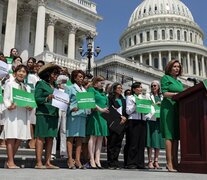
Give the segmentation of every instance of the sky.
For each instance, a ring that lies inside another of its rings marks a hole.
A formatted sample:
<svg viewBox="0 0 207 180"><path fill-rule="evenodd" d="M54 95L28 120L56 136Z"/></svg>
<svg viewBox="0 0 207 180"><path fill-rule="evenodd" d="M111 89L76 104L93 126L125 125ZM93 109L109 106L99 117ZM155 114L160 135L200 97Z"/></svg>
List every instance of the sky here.
<svg viewBox="0 0 207 180"><path fill-rule="evenodd" d="M119 40L119 39L121 35L127 27L128 26L128 22L131 15L136 8L143 0L91 0L96 3L97 8L97 12L103 19L103 20L97 23L97 29L98 35L95 40L95 46L100 46L101 50L101 52L97 59L99 59L105 56L109 55L113 53L117 53L120 51ZM200 26L204 33L205 34L204 45L207 46L207 0L181 0L190 10L194 18L194 21Z"/></svg>

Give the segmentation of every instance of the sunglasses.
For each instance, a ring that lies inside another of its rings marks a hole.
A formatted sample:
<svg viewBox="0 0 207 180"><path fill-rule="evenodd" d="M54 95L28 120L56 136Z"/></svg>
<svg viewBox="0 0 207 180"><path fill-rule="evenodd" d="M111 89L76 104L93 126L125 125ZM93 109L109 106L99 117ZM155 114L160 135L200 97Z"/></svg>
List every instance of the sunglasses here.
<svg viewBox="0 0 207 180"><path fill-rule="evenodd" d="M157 87L157 85L151 85L151 87Z"/></svg>

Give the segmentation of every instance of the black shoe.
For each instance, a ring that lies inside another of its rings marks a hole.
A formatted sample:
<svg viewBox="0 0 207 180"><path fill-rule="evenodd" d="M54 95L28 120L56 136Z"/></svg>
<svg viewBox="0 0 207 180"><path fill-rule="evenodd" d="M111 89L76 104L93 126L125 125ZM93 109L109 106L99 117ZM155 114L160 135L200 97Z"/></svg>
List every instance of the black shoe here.
<svg viewBox="0 0 207 180"><path fill-rule="evenodd" d="M101 166L99 166L96 164L97 169L105 169Z"/></svg>
<svg viewBox="0 0 207 180"><path fill-rule="evenodd" d="M117 168L114 166L108 166L108 169L112 170L116 170Z"/></svg>
<svg viewBox="0 0 207 180"><path fill-rule="evenodd" d="M148 169L144 166L137 166L137 169Z"/></svg>
<svg viewBox="0 0 207 180"><path fill-rule="evenodd" d="M129 165L125 167L128 169L137 169L137 166L135 165Z"/></svg>

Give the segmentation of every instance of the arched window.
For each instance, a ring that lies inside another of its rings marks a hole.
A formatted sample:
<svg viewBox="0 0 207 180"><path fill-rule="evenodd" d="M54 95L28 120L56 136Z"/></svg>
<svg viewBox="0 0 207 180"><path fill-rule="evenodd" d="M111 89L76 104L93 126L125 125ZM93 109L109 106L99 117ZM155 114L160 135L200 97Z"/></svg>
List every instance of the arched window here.
<svg viewBox="0 0 207 180"><path fill-rule="evenodd" d="M192 33L190 33L190 42L194 41L193 40Z"/></svg>
<svg viewBox="0 0 207 180"><path fill-rule="evenodd" d="M187 41L187 33L188 32L184 31L184 41Z"/></svg>
<svg viewBox="0 0 207 180"><path fill-rule="evenodd" d="M172 28L169 32L170 36L171 41L173 38L173 31Z"/></svg>
<svg viewBox="0 0 207 180"><path fill-rule="evenodd" d="M177 30L177 40L180 40L180 30Z"/></svg>
<svg viewBox="0 0 207 180"><path fill-rule="evenodd" d="M157 5L155 5L155 11L159 10L157 9Z"/></svg>
<svg viewBox="0 0 207 180"><path fill-rule="evenodd" d="M140 33L140 43L143 43L143 33Z"/></svg>
<svg viewBox="0 0 207 180"><path fill-rule="evenodd" d="M158 39L157 34L157 30L155 30L154 33L154 40L157 40Z"/></svg>
<svg viewBox="0 0 207 180"><path fill-rule="evenodd" d="M167 58L165 57L162 58L162 64L164 70L167 64Z"/></svg>
<svg viewBox="0 0 207 180"><path fill-rule="evenodd" d="M137 43L136 34L134 37L134 45L138 44Z"/></svg>
<svg viewBox="0 0 207 180"><path fill-rule="evenodd" d="M165 40L165 30L162 30L162 40Z"/></svg>
<svg viewBox="0 0 207 180"><path fill-rule="evenodd" d="M147 41L150 41L150 32L148 30L147 35Z"/></svg>

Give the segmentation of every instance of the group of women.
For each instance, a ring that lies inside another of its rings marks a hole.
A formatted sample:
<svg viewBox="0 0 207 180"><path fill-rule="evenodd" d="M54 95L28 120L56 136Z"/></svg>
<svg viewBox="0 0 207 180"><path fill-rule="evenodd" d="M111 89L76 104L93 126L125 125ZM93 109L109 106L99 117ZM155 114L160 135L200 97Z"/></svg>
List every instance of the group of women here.
<svg viewBox="0 0 207 180"><path fill-rule="evenodd" d="M71 74L71 79L72 85L65 88L65 92L69 97L69 106L67 111L66 122L67 151L68 157L67 165L69 169L84 169L81 160L82 145L84 140L88 142L89 168L94 169L102 169L100 158L103 140L107 136L107 160L109 169L120 169L118 159L121 148L124 135L126 136L126 143L124 149L124 164L127 169L141 169L145 168L144 154L146 146L148 151L148 168L160 168L158 161L159 149L166 148L166 155L167 163L166 168L170 171L176 171L178 163L177 157L179 134L179 128L177 104L172 97L183 90L182 84L177 78L182 74L182 67L178 60L171 60L166 67L165 74L161 80L161 84L157 81L151 82L151 92L145 96L142 95L142 84L138 82L133 83L131 87L131 91L126 91L124 98L123 93L122 85L118 83L114 83L110 88L109 93L104 92L105 80L102 76L94 77L90 85L84 84L85 74L82 70L74 70ZM54 64L46 64L39 69L38 75L41 80L37 82L35 89L35 99L37 104L36 113L36 123L34 135L36 139L36 164L35 168L40 169L48 168L49 169L55 169L59 168L51 163L51 155L53 138L57 137L58 129L58 108L52 106L53 92L57 86L56 81L60 73L60 67ZM18 65L14 71L14 79L5 85L4 99L6 118L3 131L6 141L8 159L6 165L9 168L19 168L14 161L14 156L22 139L31 139L29 120L29 114L33 109L30 107L18 107L13 103L11 95L12 88L28 91L24 83L28 73L28 68L24 65ZM137 112L136 108L136 99L147 99L152 100L152 103L161 106L160 114L160 118L155 118L155 112L145 114ZM96 107L92 109L79 109L77 103L76 94L82 92L94 92ZM120 124L124 126L123 130L118 134L111 128L102 114L109 113L110 106L119 112L120 116L119 120ZM45 163L42 162L42 157L44 142L45 144ZM152 149L154 149L154 162L152 159ZM73 154L75 146L75 155ZM88 141L85 137L89 137Z"/></svg>

